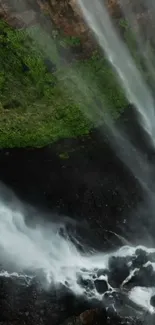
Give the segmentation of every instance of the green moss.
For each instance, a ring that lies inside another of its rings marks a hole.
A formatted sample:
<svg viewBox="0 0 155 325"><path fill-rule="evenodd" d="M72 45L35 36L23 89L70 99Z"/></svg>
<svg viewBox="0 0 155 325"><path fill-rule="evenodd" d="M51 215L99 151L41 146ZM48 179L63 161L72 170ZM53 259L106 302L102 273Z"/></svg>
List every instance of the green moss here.
<svg viewBox="0 0 155 325"><path fill-rule="evenodd" d="M65 47L67 46L68 47L76 47L81 45L81 41L80 38L72 36L66 36L61 39L60 40L61 45Z"/></svg>
<svg viewBox="0 0 155 325"><path fill-rule="evenodd" d="M90 60L81 61L70 64L64 64L58 50L57 41L50 37L37 26L26 31L22 30L15 30L11 28L4 22L0 21L0 117L0 147L22 147L31 146L40 147L64 137L75 137L88 134L93 126L104 120L104 115L109 109L114 118L118 117L126 105L126 101L123 94L120 90L114 75L110 66L104 58L95 53ZM47 60L51 63L48 67ZM54 68L52 72L52 65Z"/></svg>
<svg viewBox="0 0 155 325"><path fill-rule="evenodd" d="M64 75L65 76L63 80L65 85L66 85L66 89L69 89L70 96L74 97L79 103L82 111L88 116L96 123L104 121L104 116L109 112L114 119L119 117L122 112L127 104L123 91L118 84L116 77L110 65L105 58L102 57L95 53L89 60L80 61L73 65L62 74L62 79Z"/></svg>

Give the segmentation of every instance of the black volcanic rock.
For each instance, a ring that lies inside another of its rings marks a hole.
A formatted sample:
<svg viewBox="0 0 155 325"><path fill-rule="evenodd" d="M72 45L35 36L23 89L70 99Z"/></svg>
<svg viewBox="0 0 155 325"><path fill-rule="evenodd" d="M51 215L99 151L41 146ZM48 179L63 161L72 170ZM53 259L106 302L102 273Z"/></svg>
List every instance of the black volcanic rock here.
<svg viewBox="0 0 155 325"><path fill-rule="evenodd" d="M148 260L151 262L155 262L155 252L151 253L149 253L148 256Z"/></svg>
<svg viewBox="0 0 155 325"><path fill-rule="evenodd" d="M64 139L54 143L47 147L43 148L8 149L0 151L0 180L13 189L18 196L22 199L44 211L50 212L46 217L44 212L44 218L52 219L51 210L62 216L66 215L79 222L83 225L87 222L91 230L93 228L93 234L87 229L87 236L82 236L83 240L86 237L92 237L93 248L100 248L104 246L104 250L121 245L111 234L104 231L107 230L124 233L124 229L128 229L128 222L123 223L124 217L128 215L136 205L142 195L138 184L132 175L119 159L108 143L107 136L101 136L100 130L93 130L90 136L81 137L72 139ZM65 152L68 153L68 159L63 159L61 154Z"/></svg>
<svg viewBox="0 0 155 325"><path fill-rule="evenodd" d="M112 305L115 303L115 297L111 294L109 292L105 292L105 294L103 296L103 303L105 307L109 307L107 306Z"/></svg>
<svg viewBox="0 0 155 325"><path fill-rule="evenodd" d="M106 280L102 279L96 279L94 282L96 290L98 291L98 293L102 294L106 292L108 289L108 285Z"/></svg>
<svg viewBox="0 0 155 325"><path fill-rule="evenodd" d="M105 309L107 310L98 308L94 309L85 310L84 312L79 315L75 317L75 316L68 318L64 323L63 321L62 325L144 325L143 321L135 317L123 317L119 316L112 305Z"/></svg>
<svg viewBox="0 0 155 325"><path fill-rule="evenodd" d="M134 268L139 268L141 267L148 262L149 258L149 257L146 251L145 251L141 249L137 249L135 252L135 256L136 255L133 259L132 264Z"/></svg>
<svg viewBox="0 0 155 325"><path fill-rule="evenodd" d="M108 280L110 284L114 287L119 287L125 279L129 276L130 272L130 270L127 264L126 258L122 257L118 257L112 256L109 260L109 273Z"/></svg>
<svg viewBox="0 0 155 325"><path fill-rule="evenodd" d="M153 295L150 300L150 304L154 307L155 307L155 295Z"/></svg>
<svg viewBox="0 0 155 325"><path fill-rule="evenodd" d="M86 289L90 289L90 290L94 288L94 286L93 281L92 281L89 279L84 279L80 274L77 281L80 286Z"/></svg>
<svg viewBox="0 0 155 325"><path fill-rule="evenodd" d="M125 284L125 286L131 288L135 286L150 287L154 286L155 280L155 273L153 269L152 265L147 265L149 266L143 267L139 270L135 272L131 279Z"/></svg>

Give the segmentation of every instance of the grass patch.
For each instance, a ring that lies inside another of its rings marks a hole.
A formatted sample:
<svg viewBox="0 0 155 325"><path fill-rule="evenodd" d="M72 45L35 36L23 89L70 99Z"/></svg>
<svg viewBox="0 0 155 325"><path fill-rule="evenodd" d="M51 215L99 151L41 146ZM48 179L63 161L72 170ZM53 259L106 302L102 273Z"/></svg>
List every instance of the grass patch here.
<svg viewBox="0 0 155 325"><path fill-rule="evenodd" d="M40 147L48 144L61 138L72 137L88 134L93 126L100 120L99 117L107 112L107 106L114 119L118 117L126 105L125 98L117 83L113 72L107 61L96 53L89 59L69 64L63 64L59 51L59 47L55 38L49 38L39 27L31 28L27 31L21 30L15 30L11 28L4 22L0 20L0 128L0 147ZM66 39L64 47L71 46L79 44L79 39ZM60 39L62 47L63 42Z"/></svg>

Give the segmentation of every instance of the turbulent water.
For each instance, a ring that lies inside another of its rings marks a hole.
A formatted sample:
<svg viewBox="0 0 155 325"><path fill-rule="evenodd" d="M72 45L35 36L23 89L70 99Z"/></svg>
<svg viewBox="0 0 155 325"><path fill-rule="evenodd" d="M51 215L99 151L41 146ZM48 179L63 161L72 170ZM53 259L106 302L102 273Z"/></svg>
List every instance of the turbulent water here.
<svg viewBox="0 0 155 325"><path fill-rule="evenodd" d="M112 299L112 293L122 294L137 305L142 306L142 311L148 310L154 313L154 309L150 304L150 297L154 294L155 290L153 283L155 276L155 249L147 249L144 247L138 247L124 246L117 251L107 254L88 251L87 253L78 249L78 240L73 243L70 236L67 232L66 227L60 223L52 223L30 227L27 223L21 207L16 204L16 208L10 207L2 200L0 203L0 245L1 267L0 276L15 278L22 284L28 285L37 277L43 284L48 289L64 287L64 289L71 290L75 295L82 296L88 299L94 299L103 300L103 303L107 303L107 299ZM134 277L138 277L137 284L135 287ZM139 294L143 298L139 303ZM149 282L145 280L149 276Z"/></svg>

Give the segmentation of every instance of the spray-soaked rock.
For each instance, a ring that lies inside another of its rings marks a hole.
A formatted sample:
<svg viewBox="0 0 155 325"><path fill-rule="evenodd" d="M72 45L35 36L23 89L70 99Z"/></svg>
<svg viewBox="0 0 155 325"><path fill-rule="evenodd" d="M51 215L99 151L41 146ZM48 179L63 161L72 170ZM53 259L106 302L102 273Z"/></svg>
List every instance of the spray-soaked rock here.
<svg viewBox="0 0 155 325"><path fill-rule="evenodd" d="M98 293L102 294L106 292L108 289L108 285L106 280L102 279L96 279L94 282L96 290L98 291Z"/></svg>
<svg viewBox="0 0 155 325"><path fill-rule="evenodd" d="M155 295L153 295L150 300L150 304L154 307L155 307Z"/></svg>
<svg viewBox="0 0 155 325"><path fill-rule="evenodd" d="M115 299L114 299L113 295L108 292L106 292L103 296L103 303L105 307L109 307L107 306L114 304L115 303Z"/></svg>
<svg viewBox="0 0 155 325"><path fill-rule="evenodd" d="M119 287L125 279L129 276L130 272L129 266L128 266L126 258L122 257L118 257L112 256L109 260L109 273L110 271L108 278L109 283L114 287Z"/></svg>
<svg viewBox="0 0 155 325"><path fill-rule="evenodd" d="M94 290L94 284L92 280L90 279L83 278L81 275L79 275L77 281L78 284L83 288L92 290L93 288Z"/></svg>
<svg viewBox="0 0 155 325"><path fill-rule="evenodd" d="M141 325L144 323L143 322L135 317L122 317L118 314L117 313L114 307L115 306L110 306L105 309L93 309L87 310L78 316L76 317L71 317L65 321L62 325Z"/></svg>
<svg viewBox="0 0 155 325"><path fill-rule="evenodd" d="M148 260L151 262L155 263L155 252L148 254Z"/></svg>
<svg viewBox="0 0 155 325"><path fill-rule="evenodd" d="M146 251L142 249L138 249L135 251L135 255L137 255L133 257L132 266L135 268L139 268L141 267L148 262L149 258L149 257Z"/></svg>
<svg viewBox="0 0 155 325"><path fill-rule="evenodd" d="M113 298L114 304L116 308L116 309L120 309L124 304L124 295L120 292L113 291L111 294L111 295Z"/></svg>
<svg viewBox="0 0 155 325"><path fill-rule="evenodd" d="M114 306L115 305L109 305L106 310L108 314L109 314L111 318L117 317L117 312Z"/></svg>
<svg viewBox="0 0 155 325"><path fill-rule="evenodd" d="M125 284L125 286L131 288L135 286L151 287L154 286L155 280L155 273L152 265L147 265L149 266L143 267L139 270L135 271L133 275L129 281Z"/></svg>

